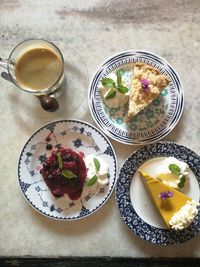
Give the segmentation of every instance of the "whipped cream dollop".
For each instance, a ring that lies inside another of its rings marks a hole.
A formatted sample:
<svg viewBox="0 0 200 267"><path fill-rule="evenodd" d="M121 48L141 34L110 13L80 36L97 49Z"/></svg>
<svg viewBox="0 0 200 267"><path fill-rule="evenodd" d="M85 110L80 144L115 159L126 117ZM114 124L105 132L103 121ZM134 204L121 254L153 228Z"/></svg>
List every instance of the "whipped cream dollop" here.
<svg viewBox="0 0 200 267"><path fill-rule="evenodd" d="M106 105L107 106L110 108L116 108L120 106L120 105L122 106L126 104L127 102L128 104L129 96L128 94L122 94L117 91L116 90L116 94L115 97L111 98L107 100L105 98L109 90L110 89L105 88L101 88L101 93L103 98Z"/></svg>
<svg viewBox="0 0 200 267"><path fill-rule="evenodd" d="M177 230L181 230L187 227L191 224L198 212L198 210L197 208L199 205L200 204L193 200L189 201L189 199L186 204L178 211L173 215L169 222L169 226L170 225L172 229Z"/></svg>
<svg viewBox="0 0 200 267"><path fill-rule="evenodd" d="M165 159L164 159L160 165L158 167L156 171L156 177L160 180L165 184L176 189L180 187L178 186L181 181L181 177L183 177L184 176L187 181L189 178L189 168L188 164L173 157L169 157ZM172 163L173 164L177 165L180 169L180 174L178 175L175 174L170 171L169 167Z"/></svg>
<svg viewBox="0 0 200 267"><path fill-rule="evenodd" d="M97 176L97 181L91 187L92 191L96 191L101 187L105 187L109 182L109 169L108 165L104 160L102 157L94 155L95 154L91 154L87 156L84 159L86 165L87 171L86 183L87 183L95 176ZM95 160L93 159L96 159L99 163L99 170L97 171L95 164Z"/></svg>
<svg viewBox="0 0 200 267"><path fill-rule="evenodd" d="M116 94L113 98L107 99L105 99L106 96L110 89L108 88L103 87L103 84L100 89L101 94L104 102L109 108L116 108L120 106L122 106L128 103L129 99L129 92L125 93L127 94L123 94L119 93L116 89ZM130 88L130 78L132 74L127 71L127 73L124 77L123 75L123 86ZM107 77L107 78L111 78L117 85L117 77L115 72L111 72Z"/></svg>

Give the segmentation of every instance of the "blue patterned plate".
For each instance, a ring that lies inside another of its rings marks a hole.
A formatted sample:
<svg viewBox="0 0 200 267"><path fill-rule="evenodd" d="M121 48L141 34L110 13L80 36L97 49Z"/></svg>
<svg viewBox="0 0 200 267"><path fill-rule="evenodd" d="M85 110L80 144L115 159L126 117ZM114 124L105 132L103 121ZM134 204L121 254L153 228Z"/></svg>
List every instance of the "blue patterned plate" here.
<svg viewBox="0 0 200 267"><path fill-rule="evenodd" d="M168 62L156 55L149 52L141 51L125 51L111 57L100 67L94 76L90 84L88 98L90 111L97 125L110 137L119 142L132 145L142 145L155 142L167 135L176 125L180 118L184 107L184 99L182 87L180 79L175 71ZM118 69L122 69L122 80L130 90L131 78L133 71L133 66L134 62L143 62L160 70L160 72L168 76L170 80L170 83L157 99L152 102L147 108L143 110L129 123L125 123L124 117L128 109L127 101L121 100L120 104L117 103L108 105L110 100L105 101L102 96L103 88L101 82L102 78L109 77Z"/></svg>
<svg viewBox="0 0 200 267"><path fill-rule="evenodd" d="M109 141L98 129L87 123L76 120L60 120L44 126L35 132L25 144L20 155L18 166L18 174L20 187L24 196L31 206L44 215L48 216L50 218L69 221L83 218L92 214L105 204L105 203L109 198L115 186L117 170L117 163L115 153L112 146ZM105 187L100 189L95 195L89 191L85 186L80 200L72 201L66 196L59 198L55 198L51 193L40 173L41 166L46 158L51 152L47 149L50 144L54 148L61 146L83 152L85 156L92 154L98 155L104 160L109 163L109 184Z"/></svg>
<svg viewBox="0 0 200 267"><path fill-rule="evenodd" d="M127 158L120 171L116 186L116 200L121 216L130 229L141 238L152 243L163 245L170 245L184 242L198 235L200 230L200 207L198 215L192 224L186 229L180 231L170 230L165 227L146 190L137 171L138 168L142 165L147 167L147 163L154 164L153 161L159 160L160 158L172 156L187 163L189 165L190 171L189 175L190 177L189 184L184 193L188 195L198 202L200 197L199 182L200 184L200 157L194 152L184 146L168 142L158 142L158 143L147 145L141 148Z"/></svg>

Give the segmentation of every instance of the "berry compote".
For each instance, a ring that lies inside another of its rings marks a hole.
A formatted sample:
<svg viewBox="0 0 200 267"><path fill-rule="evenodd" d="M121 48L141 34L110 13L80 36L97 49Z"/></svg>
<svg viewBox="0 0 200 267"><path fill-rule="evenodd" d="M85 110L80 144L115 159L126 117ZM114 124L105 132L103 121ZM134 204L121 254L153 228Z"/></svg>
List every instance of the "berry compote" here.
<svg viewBox="0 0 200 267"><path fill-rule="evenodd" d="M71 200L77 200L81 196L83 188L87 174L87 171L85 163L83 159L84 155L82 152L77 152L71 149L59 148L58 150L52 151L50 156L46 159L40 172L42 174L47 185L55 197L60 197L65 194L69 194L68 195Z"/></svg>

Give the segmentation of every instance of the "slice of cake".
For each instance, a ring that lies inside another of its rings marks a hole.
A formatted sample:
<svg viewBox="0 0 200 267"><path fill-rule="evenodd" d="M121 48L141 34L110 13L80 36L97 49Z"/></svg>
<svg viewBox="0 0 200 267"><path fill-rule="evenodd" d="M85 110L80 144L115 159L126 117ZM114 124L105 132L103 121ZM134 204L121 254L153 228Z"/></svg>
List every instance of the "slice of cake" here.
<svg viewBox="0 0 200 267"><path fill-rule="evenodd" d="M191 224L198 212L197 206L200 204L193 200L191 198L172 188L164 184L158 180L150 176L141 170L139 172L143 178L144 183L150 195L152 200L159 212L168 228L171 228L175 230L181 230L187 227Z"/></svg>
<svg viewBox="0 0 200 267"><path fill-rule="evenodd" d="M129 101L129 107L127 116L127 120L131 120L135 115L149 105L153 100L157 98L163 89L168 85L169 81L168 77L165 77L167 76L161 74L159 70L148 65L144 63L141 63L137 62L134 66L134 72L132 80Z"/></svg>

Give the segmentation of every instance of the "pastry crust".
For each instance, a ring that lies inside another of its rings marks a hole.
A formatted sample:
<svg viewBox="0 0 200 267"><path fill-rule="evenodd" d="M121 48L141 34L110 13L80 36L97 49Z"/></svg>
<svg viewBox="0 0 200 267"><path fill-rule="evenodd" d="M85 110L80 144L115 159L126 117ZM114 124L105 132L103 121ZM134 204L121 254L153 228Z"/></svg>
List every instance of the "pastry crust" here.
<svg viewBox="0 0 200 267"><path fill-rule="evenodd" d="M127 116L127 120L129 121L138 113L150 104L153 100L157 98L163 89L168 85L169 81L168 77L164 75L161 74L159 70L148 65L144 63L138 62L134 64L134 72L132 80L129 101L129 107ZM145 90L142 86L142 80L147 80L147 82L149 82L148 88Z"/></svg>

